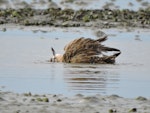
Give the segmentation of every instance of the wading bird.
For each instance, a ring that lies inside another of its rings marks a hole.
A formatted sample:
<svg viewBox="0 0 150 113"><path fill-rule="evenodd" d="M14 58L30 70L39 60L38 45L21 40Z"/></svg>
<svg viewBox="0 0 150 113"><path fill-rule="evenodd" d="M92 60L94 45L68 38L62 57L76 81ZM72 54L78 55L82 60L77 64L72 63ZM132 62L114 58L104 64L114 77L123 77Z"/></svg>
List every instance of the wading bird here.
<svg viewBox="0 0 150 113"><path fill-rule="evenodd" d="M50 59L51 62L57 62L74 63L84 63L101 64L111 64L115 63L115 58L120 55L121 51L118 49L113 48L109 47L107 47L101 44L103 42L107 40L107 36L103 36L105 37L94 40L96 39L86 38L82 37L74 40L70 42L70 43L65 46L64 51L65 51L64 54L56 54L55 50L52 47L51 49L53 54L53 58ZM112 51L116 52L111 55L106 55L103 53L110 52L114 52Z"/></svg>

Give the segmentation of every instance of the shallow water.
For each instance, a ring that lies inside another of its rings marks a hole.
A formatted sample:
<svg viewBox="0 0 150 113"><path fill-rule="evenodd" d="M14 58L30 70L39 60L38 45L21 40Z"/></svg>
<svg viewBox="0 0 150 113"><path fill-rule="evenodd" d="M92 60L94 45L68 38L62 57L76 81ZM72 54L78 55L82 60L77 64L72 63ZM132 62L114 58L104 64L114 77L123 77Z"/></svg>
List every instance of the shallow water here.
<svg viewBox="0 0 150 113"><path fill-rule="evenodd" d="M20 93L26 92L39 93L63 94L69 96L79 93L87 95L100 94L105 95L116 94L125 97L131 97L142 96L149 97L150 95L149 88L150 90L150 62L149 58L150 52L150 38L149 40L150 33L150 29L138 29L132 30L121 29L123 30L115 29L105 29L101 30L108 34L109 39L104 44L108 46L117 48L121 50L122 54L116 59L117 61L115 65L111 65L79 64L52 63L48 61L51 55L50 47L54 47L58 53L63 53L63 48L65 44L74 39L80 37L91 37L96 38L95 32L98 30L92 30L85 28L70 28L66 29L60 28L51 28L46 32L46 28L41 29L37 28L32 31L27 28L23 29L13 28L9 28L6 32L0 31L0 90L8 90Z"/></svg>

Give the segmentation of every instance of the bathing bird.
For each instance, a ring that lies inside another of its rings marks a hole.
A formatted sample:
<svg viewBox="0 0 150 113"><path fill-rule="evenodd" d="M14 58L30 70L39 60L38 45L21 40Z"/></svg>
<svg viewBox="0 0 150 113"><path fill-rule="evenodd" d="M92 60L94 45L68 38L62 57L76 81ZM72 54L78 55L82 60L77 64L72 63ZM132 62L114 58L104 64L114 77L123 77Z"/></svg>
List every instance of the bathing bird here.
<svg viewBox="0 0 150 113"><path fill-rule="evenodd" d="M49 60L52 62L57 62L74 63L83 63L100 64L114 64L115 62L116 57L120 55L121 53L122 52L118 49L104 46L102 43L103 42L107 40L107 36L106 35L103 37L98 39L84 38L85 37L78 38L72 41L64 47L64 54L56 54L56 53L53 47L51 48L53 55L53 57ZM109 55L103 54L109 52L113 52L113 54Z"/></svg>

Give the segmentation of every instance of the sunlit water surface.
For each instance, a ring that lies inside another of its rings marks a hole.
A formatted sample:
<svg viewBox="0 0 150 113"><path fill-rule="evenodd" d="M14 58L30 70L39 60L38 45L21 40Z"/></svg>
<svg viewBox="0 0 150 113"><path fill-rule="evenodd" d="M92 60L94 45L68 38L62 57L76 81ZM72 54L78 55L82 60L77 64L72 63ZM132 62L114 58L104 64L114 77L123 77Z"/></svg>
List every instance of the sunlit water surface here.
<svg viewBox="0 0 150 113"><path fill-rule="evenodd" d="M58 53L63 53L63 48L67 43L76 38L81 37L85 37L96 38L95 31L83 28L70 28L66 29L60 28L51 28L48 32L35 30L33 31L25 29L7 29L7 32L0 31L0 90L12 91L20 93L27 92L38 93L42 94L46 93L55 94L63 94L69 96L74 95L79 93L87 95L100 94L105 95L116 94L125 97L132 97L141 96L150 97L150 57L149 59L150 51L150 30L146 29L127 30L111 29L105 30L101 30L107 34L108 34L108 40L104 44L108 46L113 47L120 49L122 53L116 60L116 65L111 65L81 64L75 64L55 63L47 62L52 54L50 48L53 46Z"/></svg>

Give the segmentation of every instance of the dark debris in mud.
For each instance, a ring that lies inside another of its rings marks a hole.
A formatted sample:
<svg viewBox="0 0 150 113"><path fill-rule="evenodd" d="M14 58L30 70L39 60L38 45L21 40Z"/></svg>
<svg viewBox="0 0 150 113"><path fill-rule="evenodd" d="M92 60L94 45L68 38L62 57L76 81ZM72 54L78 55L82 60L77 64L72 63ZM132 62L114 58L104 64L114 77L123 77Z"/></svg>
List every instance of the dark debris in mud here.
<svg viewBox="0 0 150 113"><path fill-rule="evenodd" d="M21 9L0 9L0 24L9 24L13 23L22 25L29 26L33 25L38 26L40 25L45 26L45 25L57 27L90 27L109 28L121 26L124 27L139 27L150 28L150 8L143 9L137 10L139 11L134 11L126 9L122 10L117 9L115 10L107 9L87 10L78 10L76 11L72 9L64 9L58 8L40 9L25 8Z"/></svg>

